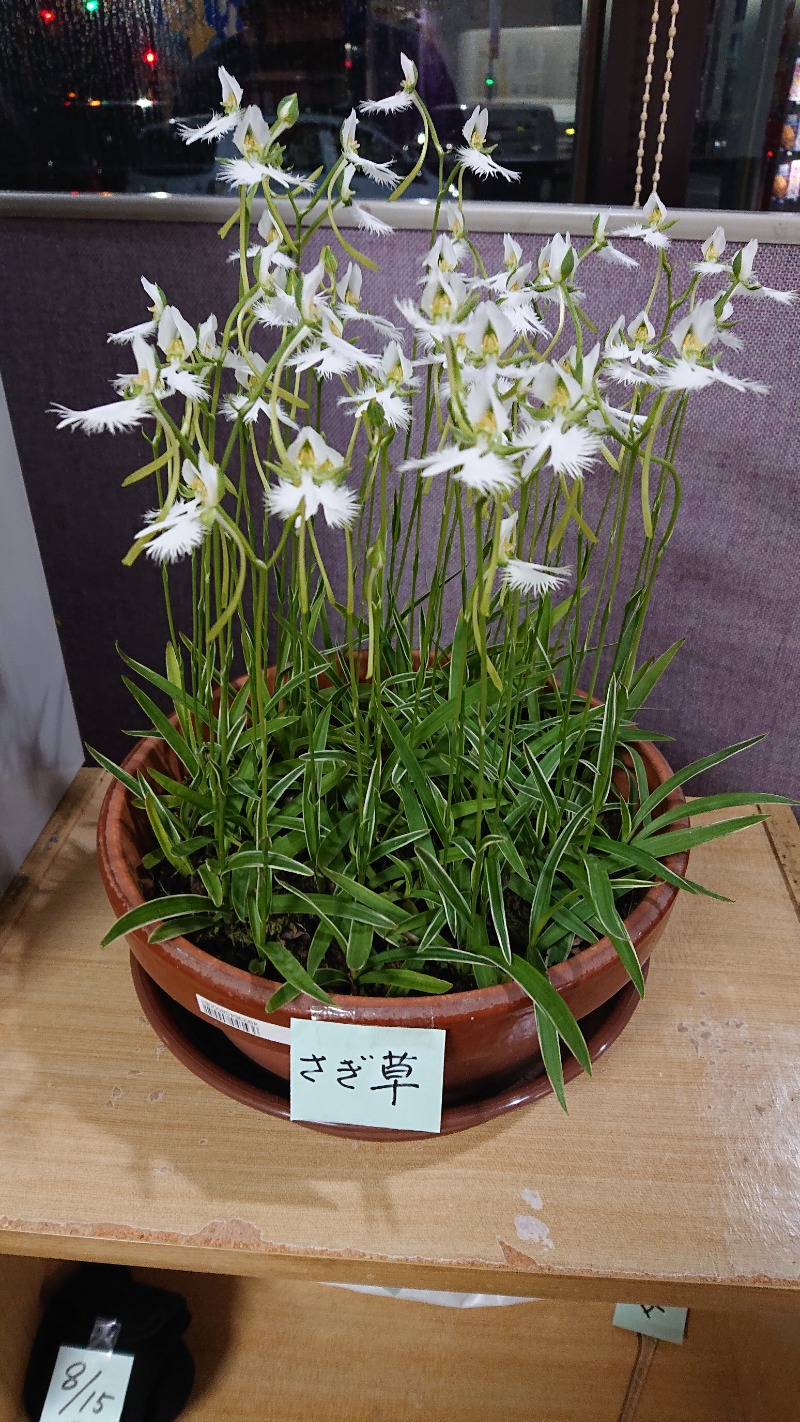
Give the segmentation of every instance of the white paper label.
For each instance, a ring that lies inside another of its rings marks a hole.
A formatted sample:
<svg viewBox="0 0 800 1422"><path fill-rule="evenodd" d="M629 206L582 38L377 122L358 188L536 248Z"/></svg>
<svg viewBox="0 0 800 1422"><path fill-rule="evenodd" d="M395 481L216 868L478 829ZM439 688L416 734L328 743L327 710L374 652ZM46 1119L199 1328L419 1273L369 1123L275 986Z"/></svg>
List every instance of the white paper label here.
<svg viewBox="0 0 800 1422"><path fill-rule="evenodd" d="M197 993L196 998L200 1012L221 1024L260 1038L286 1044L290 1044L290 1029L238 1013L204 998Z"/></svg>
<svg viewBox="0 0 800 1422"><path fill-rule="evenodd" d="M616 1326L664 1341L681 1344L684 1337L688 1310L684 1308L648 1305L617 1304L615 1310L612 1323Z"/></svg>
<svg viewBox="0 0 800 1422"><path fill-rule="evenodd" d="M102 1422L120 1422L134 1359L132 1355L66 1346L61 1346L39 1422L71 1422L77 1418L100 1418Z"/></svg>
<svg viewBox="0 0 800 1422"><path fill-rule="evenodd" d="M446 1034L444 1030L363 1026L292 1018L290 1119L321 1123L357 1125L437 1134L441 1128L443 1070Z"/></svg>

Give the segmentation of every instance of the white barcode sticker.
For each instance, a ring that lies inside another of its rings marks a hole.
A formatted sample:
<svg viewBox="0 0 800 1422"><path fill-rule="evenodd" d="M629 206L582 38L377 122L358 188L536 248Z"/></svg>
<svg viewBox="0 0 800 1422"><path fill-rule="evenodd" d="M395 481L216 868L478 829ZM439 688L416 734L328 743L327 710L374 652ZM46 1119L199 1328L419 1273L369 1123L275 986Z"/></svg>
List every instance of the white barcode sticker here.
<svg viewBox="0 0 800 1422"><path fill-rule="evenodd" d="M100 1418L102 1422L119 1422L122 1414L134 1359L133 1355L100 1351L61 1345L39 1422L70 1422L79 1416Z"/></svg>
<svg viewBox="0 0 800 1422"><path fill-rule="evenodd" d="M232 1011L197 994L196 998L199 1009L202 1014L225 1026L241 1031L249 1035L289 1045L291 1036L290 1029Z"/></svg>

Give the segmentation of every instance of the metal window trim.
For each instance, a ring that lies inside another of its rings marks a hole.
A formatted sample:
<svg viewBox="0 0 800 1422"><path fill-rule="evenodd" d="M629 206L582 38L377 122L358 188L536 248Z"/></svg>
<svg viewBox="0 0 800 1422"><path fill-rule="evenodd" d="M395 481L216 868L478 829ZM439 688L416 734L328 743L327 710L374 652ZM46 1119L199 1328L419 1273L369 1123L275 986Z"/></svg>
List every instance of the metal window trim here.
<svg viewBox="0 0 800 1422"><path fill-rule="evenodd" d="M233 210L231 198L223 196L197 196L142 194L93 194L0 192L0 219L26 218L95 221L130 221L222 224ZM474 232L511 232L547 235L566 230L577 236L588 235L598 210L610 211L611 224L630 222L635 210L628 208L558 204L469 202L463 204L469 229ZM675 209L673 238L704 241L717 223L723 224L728 241L741 242L756 237L761 243L800 244L800 213L724 211L712 209ZM369 203L370 210L399 230L429 230L433 204L428 200L405 200L396 204L378 201ZM357 225L347 211L337 213L337 223L348 229Z"/></svg>

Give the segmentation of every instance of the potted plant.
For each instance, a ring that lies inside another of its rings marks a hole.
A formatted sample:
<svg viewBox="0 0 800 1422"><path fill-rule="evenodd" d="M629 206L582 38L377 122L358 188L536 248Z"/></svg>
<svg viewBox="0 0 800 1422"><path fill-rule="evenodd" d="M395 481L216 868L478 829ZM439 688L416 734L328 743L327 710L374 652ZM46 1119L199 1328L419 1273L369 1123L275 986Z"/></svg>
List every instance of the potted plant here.
<svg viewBox="0 0 800 1422"><path fill-rule="evenodd" d="M507 235L502 269L489 273L458 202L443 228L443 197L460 192L464 172L515 177L494 160L484 109L469 116L460 148L444 149L416 88L416 68L405 59L399 91L369 111L417 110L423 134L418 163L405 178L360 154L355 111L341 127L341 156L328 174L295 174L287 158L298 103L286 98L270 124L222 69L223 112L185 138L191 143L230 133L239 156L221 165L239 200L221 235L237 234L238 299L225 320L192 325L149 281L150 320L110 338L131 345L136 371L118 378L116 401L84 412L57 407L63 425L91 430L146 430L153 449L129 481L152 480L154 505L124 561L147 556L162 568L170 633L162 672L128 659L130 691L153 729L120 767L95 754L114 777L98 827L101 870L118 920L105 942L125 935L143 968L184 1008L215 1017L237 1046L275 1073L289 1075L288 1025L293 1015L446 1028L445 1102L499 1090L538 1051L563 1104L562 1042L588 1070L589 1056L579 1022L631 982L643 992L643 969L679 888L708 892L686 878L689 848L757 822L758 814L688 826L682 785L751 742L719 750L675 775L635 720L678 646L653 659L639 655L645 619L681 499L676 455L689 395L720 382L744 392L764 389L719 367L715 346L734 347L740 295L786 296L762 288L753 273L754 242L727 261L719 228L679 293L668 254L670 220L655 193L625 236L640 238L655 266L647 305L597 340L578 287L585 262L636 265L612 243L601 215L583 246L556 235L533 255ZM431 151L440 181L419 288L397 300L397 324L362 305L362 271L375 266L339 225L342 210L369 232L390 230L356 198L361 173L401 196ZM174 576L191 580L191 626L177 626L169 598ZM730 793L696 799L692 817L752 798ZM435 529L435 558L423 557L423 527ZM267 1037L247 1030L248 1019L276 1025Z"/></svg>

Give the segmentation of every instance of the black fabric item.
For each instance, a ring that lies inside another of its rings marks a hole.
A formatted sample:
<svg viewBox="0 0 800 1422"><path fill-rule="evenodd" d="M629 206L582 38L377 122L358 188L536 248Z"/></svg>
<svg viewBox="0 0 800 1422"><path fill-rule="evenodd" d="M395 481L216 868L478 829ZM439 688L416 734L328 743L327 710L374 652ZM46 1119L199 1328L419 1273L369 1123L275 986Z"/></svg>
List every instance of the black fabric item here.
<svg viewBox="0 0 800 1422"><path fill-rule="evenodd" d="M30 1422L39 1422L60 1346L88 1347L97 1319L115 1320L121 1325L113 1351L133 1355L134 1360L121 1422L174 1422L187 1402L194 1380L194 1363L181 1337L192 1320L185 1300L178 1294L134 1280L126 1267L84 1263L50 1299L35 1338L24 1387L23 1400Z"/></svg>

